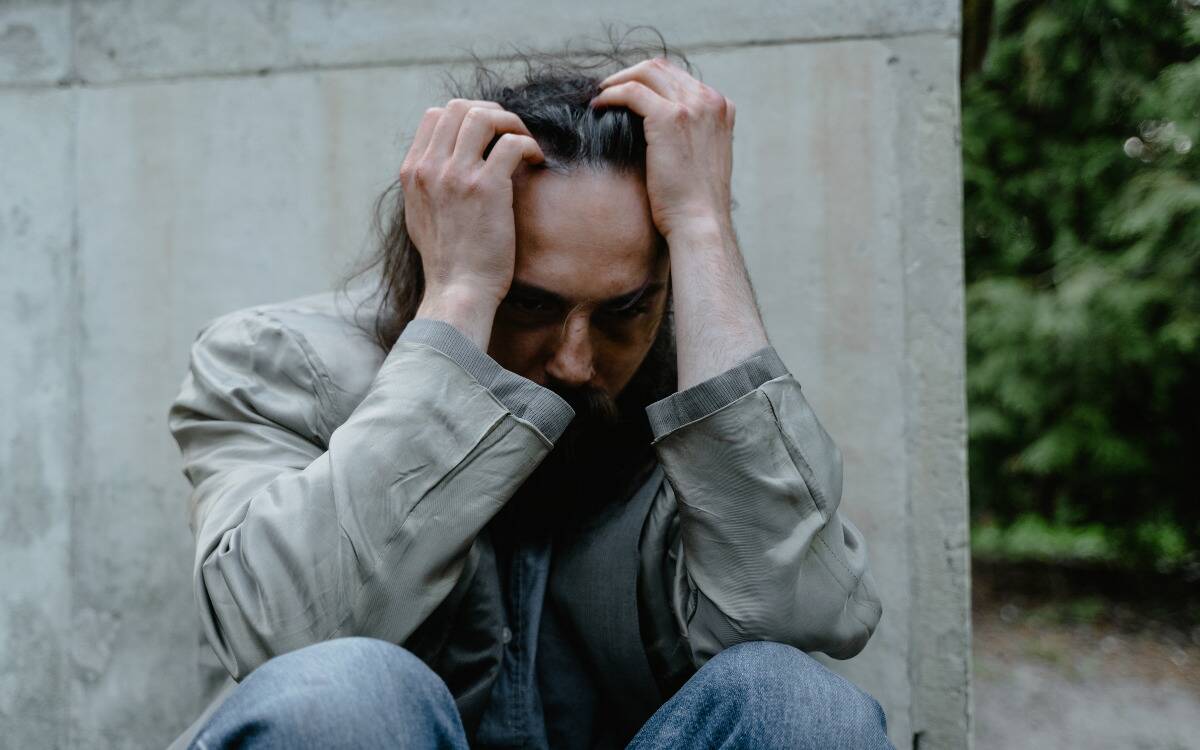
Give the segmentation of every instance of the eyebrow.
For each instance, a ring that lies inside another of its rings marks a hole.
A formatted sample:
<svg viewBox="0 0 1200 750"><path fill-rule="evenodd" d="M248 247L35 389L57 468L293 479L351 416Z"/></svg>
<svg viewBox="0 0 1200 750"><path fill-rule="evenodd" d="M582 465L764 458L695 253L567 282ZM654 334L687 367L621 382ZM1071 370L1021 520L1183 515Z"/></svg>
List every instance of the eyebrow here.
<svg viewBox="0 0 1200 750"><path fill-rule="evenodd" d="M664 282L653 281L645 283L638 288L600 301L598 306L617 311L631 307L636 304L644 297L652 295L664 288ZM522 296L528 298L533 298L564 307L570 307L570 302L558 294L540 287L514 279L510 287L509 296Z"/></svg>

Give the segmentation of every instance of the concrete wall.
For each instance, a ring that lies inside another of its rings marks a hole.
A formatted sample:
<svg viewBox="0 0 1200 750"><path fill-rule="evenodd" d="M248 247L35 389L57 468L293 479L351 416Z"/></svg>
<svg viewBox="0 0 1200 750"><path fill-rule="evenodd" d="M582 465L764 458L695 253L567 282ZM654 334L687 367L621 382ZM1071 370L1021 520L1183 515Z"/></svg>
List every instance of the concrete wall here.
<svg viewBox="0 0 1200 750"><path fill-rule="evenodd" d="M692 55L705 79L738 103L735 188L739 232L773 340L846 455L845 513L864 530L886 606L882 626L862 656L835 666L882 700L897 747L965 748L970 725L957 70L958 6L951 0L836 0L651 3L617 0L598 12L567 0L490 3L486 17L470 2L199 0L9 0L0 4L0 352L0 697L0 747L145 747L165 744L188 723L203 699L196 631L185 508L187 488L164 420L196 330L209 318L234 308L329 288L366 247L368 207L396 169L420 111L443 100L436 75L474 49L487 56L510 42L548 44L599 30L601 21L654 24Z"/></svg>

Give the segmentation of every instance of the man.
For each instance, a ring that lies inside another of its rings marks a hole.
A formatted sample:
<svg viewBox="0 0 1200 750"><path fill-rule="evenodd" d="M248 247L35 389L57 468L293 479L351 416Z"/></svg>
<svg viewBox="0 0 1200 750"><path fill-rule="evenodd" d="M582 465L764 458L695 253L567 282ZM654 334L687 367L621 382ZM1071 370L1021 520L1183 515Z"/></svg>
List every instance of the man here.
<svg viewBox="0 0 1200 750"><path fill-rule="evenodd" d="M839 515L841 457L766 337L729 217L733 104L666 57L651 57L598 80L590 68L563 60L529 61L525 81L509 82L482 70L474 93L425 112L400 170L399 196L383 245L380 307L373 320L361 320L362 298L343 307L330 295L234 313L213 323L200 336L170 420L192 484L196 591L206 638L237 685L189 733L193 747L620 747L888 747L882 711L872 698L814 662L804 650L846 659L862 649L882 614L859 532Z"/></svg>

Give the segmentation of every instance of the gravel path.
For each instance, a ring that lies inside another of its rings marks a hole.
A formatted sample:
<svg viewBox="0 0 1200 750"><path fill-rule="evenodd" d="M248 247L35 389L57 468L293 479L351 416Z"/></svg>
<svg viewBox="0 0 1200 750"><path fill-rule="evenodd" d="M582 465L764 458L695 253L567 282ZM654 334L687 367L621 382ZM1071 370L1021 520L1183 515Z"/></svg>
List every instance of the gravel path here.
<svg viewBox="0 0 1200 750"><path fill-rule="evenodd" d="M1028 750L1032 748L1072 749L1133 748L1140 750L1195 750L1200 747L1200 700L1191 689L1167 680L1153 683L1137 678L1080 680L1054 666L1032 661L1007 662L988 655L976 655L975 683L976 750Z"/></svg>
<svg viewBox="0 0 1200 750"><path fill-rule="evenodd" d="M977 583L974 609L975 750L1077 749L1200 750L1200 628L1189 622L1114 622L1102 613L1084 617L1064 599L1042 600L998 590L985 577ZM1100 608L1107 611L1120 607L1109 600Z"/></svg>

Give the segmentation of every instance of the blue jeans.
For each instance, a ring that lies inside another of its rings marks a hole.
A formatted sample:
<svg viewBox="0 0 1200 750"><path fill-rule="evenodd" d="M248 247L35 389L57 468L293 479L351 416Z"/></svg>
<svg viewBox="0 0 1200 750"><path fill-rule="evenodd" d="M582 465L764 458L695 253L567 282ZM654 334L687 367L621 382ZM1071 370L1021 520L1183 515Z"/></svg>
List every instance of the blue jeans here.
<svg viewBox="0 0 1200 750"><path fill-rule="evenodd" d="M206 750L225 748L468 748L467 740L451 694L440 678L416 657L400 646L369 638L343 638L320 643L272 659L240 683L195 737L191 747ZM627 747L637 750L664 748L818 748L823 750L889 748L883 711L872 697L794 647L768 642L750 642L727 648L708 662L649 719Z"/></svg>

